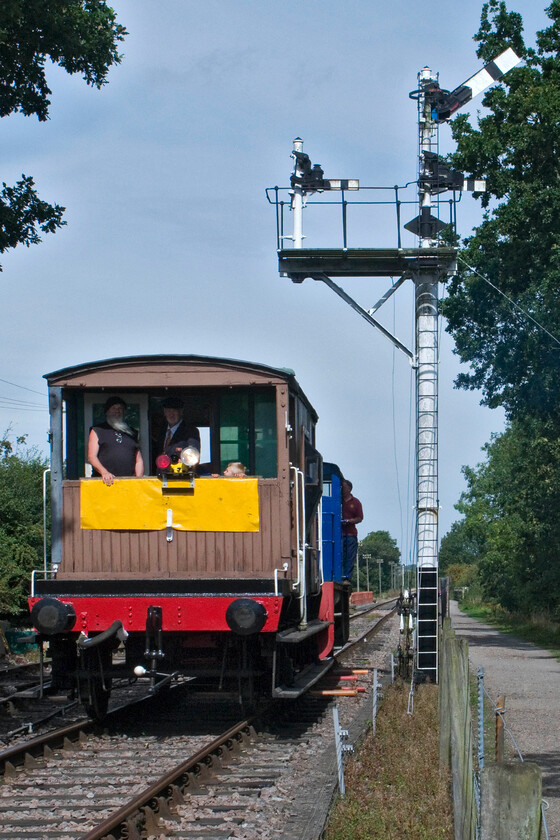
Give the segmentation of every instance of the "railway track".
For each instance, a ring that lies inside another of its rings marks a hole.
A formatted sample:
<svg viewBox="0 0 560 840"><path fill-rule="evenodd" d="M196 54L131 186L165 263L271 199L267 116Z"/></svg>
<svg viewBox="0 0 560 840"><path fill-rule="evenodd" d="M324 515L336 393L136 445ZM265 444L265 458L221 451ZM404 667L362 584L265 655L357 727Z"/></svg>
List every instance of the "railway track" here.
<svg viewBox="0 0 560 840"><path fill-rule="evenodd" d="M71 691L53 692L51 684L50 663L46 662L41 676L39 663L6 667L0 670L0 747L9 745L19 740L28 739L75 721L86 720L83 708ZM149 693L147 687L134 683L127 679L114 684L115 690L111 705L116 706Z"/></svg>
<svg viewBox="0 0 560 840"><path fill-rule="evenodd" d="M294 703L273 705L251 720L237 720L239 706L188 692L188 701L180 689L168 694L163 711L156 698L111 715L101 728L92 723L70 727L51 744L46 737L27 744L18 755L15 747L0 754L0 769L4 771L5 784L0 787L0 817L4 840L81 838L85 840L162 837L200 838L236 837L278 837L286 823L286 806L303 789L333 733L327 713L331 699L315 693ZM341 668L366 659L387 628L387 618L378 623L377 635L371 630L339 653ZM357 710L368 693L349 700ZM296 778L304 767L305 780Z"/></svg>
<svg viewBox="0 0 560 840"><path fill-rule="evenodd" d="M15 738L32 734L51 721L61 718L78 704L47 696L50 686L50 666L48 662L41 668L40 663L31 663L14 665L4 663L0 669L0 743L7 745Z"/></svg>
<svg viewBox="0 0 560 840"><path fill-rule="evenodd" d="M50 663L45 663L42 669L38 662L19 664L11 664L5 662L0 665L0 702L2 702L12 695L36 686L38 687L42 681L45 685L50 680Z"/></svg>

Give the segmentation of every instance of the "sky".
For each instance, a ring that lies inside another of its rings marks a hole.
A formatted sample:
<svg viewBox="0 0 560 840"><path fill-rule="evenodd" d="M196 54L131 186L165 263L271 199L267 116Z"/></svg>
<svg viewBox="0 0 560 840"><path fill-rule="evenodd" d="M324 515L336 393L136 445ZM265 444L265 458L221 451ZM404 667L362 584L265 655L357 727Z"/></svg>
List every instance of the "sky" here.
<svg viewBox="0 0 560 840"><path fill-rule="evenodd" d="M472 37L478 29L482 2L437 0L423 6L410 0L282 0L166 0L113 0L112 5L129 34L121 46L124 60L110 71L109 82L100 92L52 65L48 70L52 104L47 124L16 114L0 121L0 180L12 185L22 174L34 176L40 198L65 206L67 226L28 249L22 246L3 255L1 327L3 351L0 363L0 426L46 452L48 424L45 373L72 365L115 356L179 353L227 357L291 368L319 415L317 445L326 460L338 463L365 507L359 538L375 530L388 530L408 559L414 522L413 458L414 446L413 380L409 360L323 284L310 280L297 285L278 274L274 207L266 202L265 188L290 184L292 141L299 135L313 163L321 163L327 178L358 178L362 186L400 185L416 179L418 139L416 103L407 95L417 87L417 73L426 65L438 74L441 87L453 89L482 67ZM460 468L483 461L482 445L503 429L503 413L480 406L481 394L456 390L452 383L461 369L450 338L442 329L440 345L439 442L440 537L459 516L454 507L466 485ZM353 247L395 247L393 209L371 218L354 207L349 224ZM409 280L375 316L408 347L413 347L413 286ZM308 206L304 213L305 247L340 247L340 223L335 210ZM347 278L339 284L367 310L391 285L390 278ZM522 13L527 43L548 23L542 2L520 0L509 8ZM459 206L458 232L465 237L482 219L479 203L466 193ZM440 153L453 151L450 127L441 126ZM480 101L466 109L475 115Z"/></svg>

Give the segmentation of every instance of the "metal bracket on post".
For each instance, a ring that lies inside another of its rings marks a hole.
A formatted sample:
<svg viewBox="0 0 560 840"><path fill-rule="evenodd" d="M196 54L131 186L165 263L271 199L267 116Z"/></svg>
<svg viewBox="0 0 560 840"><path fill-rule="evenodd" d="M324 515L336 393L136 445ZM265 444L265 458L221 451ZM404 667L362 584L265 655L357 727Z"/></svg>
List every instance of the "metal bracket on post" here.
<svg viewBox="0 0 560 840"><path fill-rule="evenodd" d="M484 767L485 753L484 724L484 668L480 667L477 673L478 695L478 767L480 773Z"/></svg>
<svg viewBox="0 0 560 840"><path fill-rule="evenodd" d="M343 743L344 740L348 738L348 730L340 728L338 709L335 704L333 708L333 716L337 765L339 788L341 797L345 798L345 788L343 758L345 752L354 752L353 745Z"/></svg>
<svg viewBox="0 0 560 840"><path fill-rule="evenodd" d="M414 360L414 354L375 319L371 316L371 311L375 311L376 307L370 311L364 309L349 295L329 277L324 274L314 274L312 279L324 282L330 288L347 303L372 326L382 333L388 339L412 361Z"/></svg>
<svg viewBox="0 0 560 840"><path fill-rule="evenodd" d="M373 706L372 729L374 735L376 732L376 722L379 706L379 702L383 695L381 690L382 688L382 683L378 681L378 669L374 667L373 674Z"/></svg>

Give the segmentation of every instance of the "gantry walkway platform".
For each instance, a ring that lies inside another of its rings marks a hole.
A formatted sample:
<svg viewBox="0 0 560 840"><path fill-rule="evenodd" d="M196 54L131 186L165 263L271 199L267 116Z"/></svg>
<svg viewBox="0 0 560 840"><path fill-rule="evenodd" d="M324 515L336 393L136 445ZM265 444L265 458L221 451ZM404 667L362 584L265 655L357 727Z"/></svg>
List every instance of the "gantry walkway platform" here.
<svg viewBox="0 0 560 840"><path fill-rule="evenodd" d="M457 248L444 246L432 248L396 248L372 249L368 248L340 249L278 249L279 273L297 283L317 275L325 275L329 277L373 277L412 276L419 273L443 274L446 278L452 273L456 260Z"/></svg>

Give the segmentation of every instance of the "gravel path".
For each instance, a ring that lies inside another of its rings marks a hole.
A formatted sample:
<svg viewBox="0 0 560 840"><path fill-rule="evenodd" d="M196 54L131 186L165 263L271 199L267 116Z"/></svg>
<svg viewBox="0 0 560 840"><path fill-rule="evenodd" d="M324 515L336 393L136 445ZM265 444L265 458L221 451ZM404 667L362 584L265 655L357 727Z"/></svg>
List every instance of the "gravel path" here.
<svg viewBox="0 0 560 840"><path fill-rule="evenodd" d="M560 840L560 663L548 652L532 644L502 633L491 627L466 616L458 610L457 603L452 600L450 607L452 624L457 634L468 638L471 673L483 666L486 692L494 699L503 694L506 700L506 725L512 733L525 760L533 761L541 767L543 775L543 798L550 804L546 816L550 840Z"/></svg>

